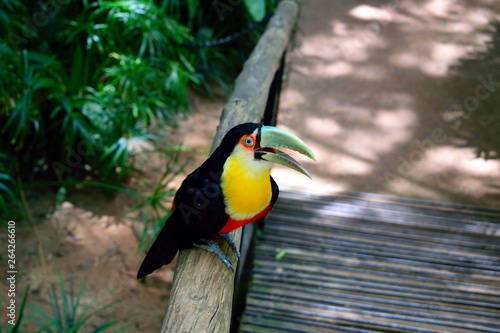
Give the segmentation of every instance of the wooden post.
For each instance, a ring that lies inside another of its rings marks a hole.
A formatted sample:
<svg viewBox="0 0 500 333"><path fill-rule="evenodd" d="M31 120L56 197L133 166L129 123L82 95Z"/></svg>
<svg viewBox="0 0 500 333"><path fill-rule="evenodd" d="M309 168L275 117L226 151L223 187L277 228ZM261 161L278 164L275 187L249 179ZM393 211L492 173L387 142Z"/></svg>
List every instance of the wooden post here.
<svg viewBox="0 0 500 333"><path fill-rule="evenodd" d="M190 248L181 251L178 258L172 290L162 327L161 332L178 333L229 332L231 320L232 300L234 285L234 272L227 268L215 254L196 248ZM237 124L248 122L260 122L262 119L270 86L275 73L279 66L282 55L288 44L298 13L298 5L293 0L282 0L275 13L235 82L234 91L224 107L212 148L212 152L218 146L226 132ZM232 251L223 240L219 244L233 264L237 268L237 258ZM241 230L236 230L232 235L236 244L240 244L241 236Z"/></svg>

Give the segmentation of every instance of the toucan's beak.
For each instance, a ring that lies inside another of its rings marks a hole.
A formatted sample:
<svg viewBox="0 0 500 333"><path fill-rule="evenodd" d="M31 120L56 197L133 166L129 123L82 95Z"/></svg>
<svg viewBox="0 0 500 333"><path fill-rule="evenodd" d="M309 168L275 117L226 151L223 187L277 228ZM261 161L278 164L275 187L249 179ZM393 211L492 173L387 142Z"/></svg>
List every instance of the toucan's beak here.
<svg viewBox="0 0 500 333"><path fill-rule="evenodd" d="M317 160L313 152L301 139L289 132L272 126L263 126L260 130L260 139L259 144L255 149L255 153L256 157L275 163L280 164L295 170L311 178L311 176L307 170L298 163L295 159L277 148L287 148L298 152L314 160Z"/></svg>

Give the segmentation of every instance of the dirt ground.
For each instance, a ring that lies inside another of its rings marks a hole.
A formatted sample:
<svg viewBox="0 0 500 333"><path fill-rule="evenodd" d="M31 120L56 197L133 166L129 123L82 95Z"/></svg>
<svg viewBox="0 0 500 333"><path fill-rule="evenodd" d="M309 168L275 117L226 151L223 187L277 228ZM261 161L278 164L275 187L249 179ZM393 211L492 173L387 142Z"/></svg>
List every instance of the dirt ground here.
<svg viewBox="0 0 500 333"><path fill-rule="evenodd" d="M485 160L476 156L475 147L466 147L456 128L457 111L449 107L476 94L476 86L471 86L461 97L456 95L456 77L450 68L469 52L484 48L486 35L481 31L500 10L500 4L493 0L364 1L310 0L303 2L294 49L290 54L290 65L282 97L278 125L300 136L317 153L318 163L301 160L313 176L313 181L277 167L272 173L281 188L305 187L313 191L362 191L461 203L496 208L500 207L500 162L495 159ZM135 276L142 257L137 252L137 239L132 229L138 224L123 213L137 202L122 194L110 195L96 189L80 189L70 193L66 201L55 211L51 211L52 196L41 194L29 197L36 218L46 265L41 268L31 227L19 225L17 230L18 258L18 296L28 283L31 287L29 302L48 309L46 294L48 286L57 280L57 272L78 286L86 277L87 285L83 302L95 309L116 300L122 301L99 317L106 318L112 313L120 317L128 317L133 331L158 332L166 306L171 286L175 262L148 278L145 283L137 283ZM208 151L217 125L223 101L192 98L192 113L170 136L176 144L182 144L200 151ZM130 187L158 181L164 167L161 160L150 158L143 162L142 174L130 179ZM207 157L199 154L184 153L182 159L192 156L194 160L171 186L178 186L184 177Z"/></svg>
<svg viewBox="0 0 500 333"><path fill-rule="evenodd" d="M153 332L159 331L172 284L175 261L139 284L135 277L143 256L137 252L138 240L133 230L140 230L141 222L134 221L131 215L125 215L126 211L139 202L123 193L111 194L92 187L68 191L67 199L54 212L53 207L54 198L53 193L33 193L28 197L36 221L46 266L40 266L37 243L32 230L26 223L16 225L16 237L18 270L17 299L19 304L27 284L31 287L28 303L37 305L50 314L50 306L47 300L47 292L50 285L58 282L58 272L68 283L73 280L76 290L87 279L82 308L89 304L91 310L96 310L112 302L120 301L109 309L98 315L94 323L99 323L113 315L127 319L124 323L131 324L132 331ZM223 103L221 99L210 100L192 97L192 116L180 121L180 127L167 134L174 145L182 145L195 149L198 153L183 152L179 164L192 157L191 162L169 186L176 189L185 177L206 159L218 122ZM157 182L164 170L164 160L152 154L140 162L141 172L131 178L127 186L133 188ZM2 284L2 296L7 294L6 285ZM6 244L6 234L1 234L2 244ZM30 330L34 328L28 321L24 328ZM8 259L1 253L2 262Z"/></svg>

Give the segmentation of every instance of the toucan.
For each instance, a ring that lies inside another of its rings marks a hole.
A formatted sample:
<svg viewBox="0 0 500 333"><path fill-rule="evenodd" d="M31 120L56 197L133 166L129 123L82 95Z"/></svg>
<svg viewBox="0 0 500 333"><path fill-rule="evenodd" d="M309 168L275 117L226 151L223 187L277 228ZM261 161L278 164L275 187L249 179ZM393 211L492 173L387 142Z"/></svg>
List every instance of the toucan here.
<svg viewBox="0 0 500 333"><path fill-rule="evenodd" d="M200 247L216 254L228 268L233 268L232 264L214 241L214 236L219 235L225 239L239 258L239 251L228 233L248 223L254 222L266 216L272 208L278 197L279 191L277 184L270 175L271 166L276 163L286 166L311 178L310 174L292 157L280 150L282 148L290 149L315 160L315 154L301 139L289 132L272 126L267 126L257 123L244 123L234 127L226 133L219 146L202 165L186 177L174 197L171 213L140 266L137 276L140 279L173 260L178 250L194 246Z"/></svg>

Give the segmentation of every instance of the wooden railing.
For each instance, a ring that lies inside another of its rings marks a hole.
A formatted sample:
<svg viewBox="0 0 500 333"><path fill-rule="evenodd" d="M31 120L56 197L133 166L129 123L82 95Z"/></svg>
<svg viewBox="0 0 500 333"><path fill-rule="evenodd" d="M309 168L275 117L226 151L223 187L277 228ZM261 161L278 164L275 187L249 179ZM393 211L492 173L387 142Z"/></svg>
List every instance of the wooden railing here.
<svg viewBox="0 0 500 333"><path fill-rule="evenodd" d="M197 248L190 248L181 251L178 258L172 290L162 327L160 332L179 333L196 333L211 332L222 333L229 332L231 324L232 305L235 273L222 264L219 258L213 254ZM298 13L298 6L296 2L291 0L283 0L280 4L237 79L234 90L223 109L216 135L213 142L212 151L218 146L226 132L237 124L248 122L259 122L263 120L271 84L280 65L284 53L288 45ZM232 250L228 250L227 244L223 241L218 244L228 256L235 268L239 262ZM240 244L241 236L241 230L237 230L231 234L236 244Z"/></svg>

